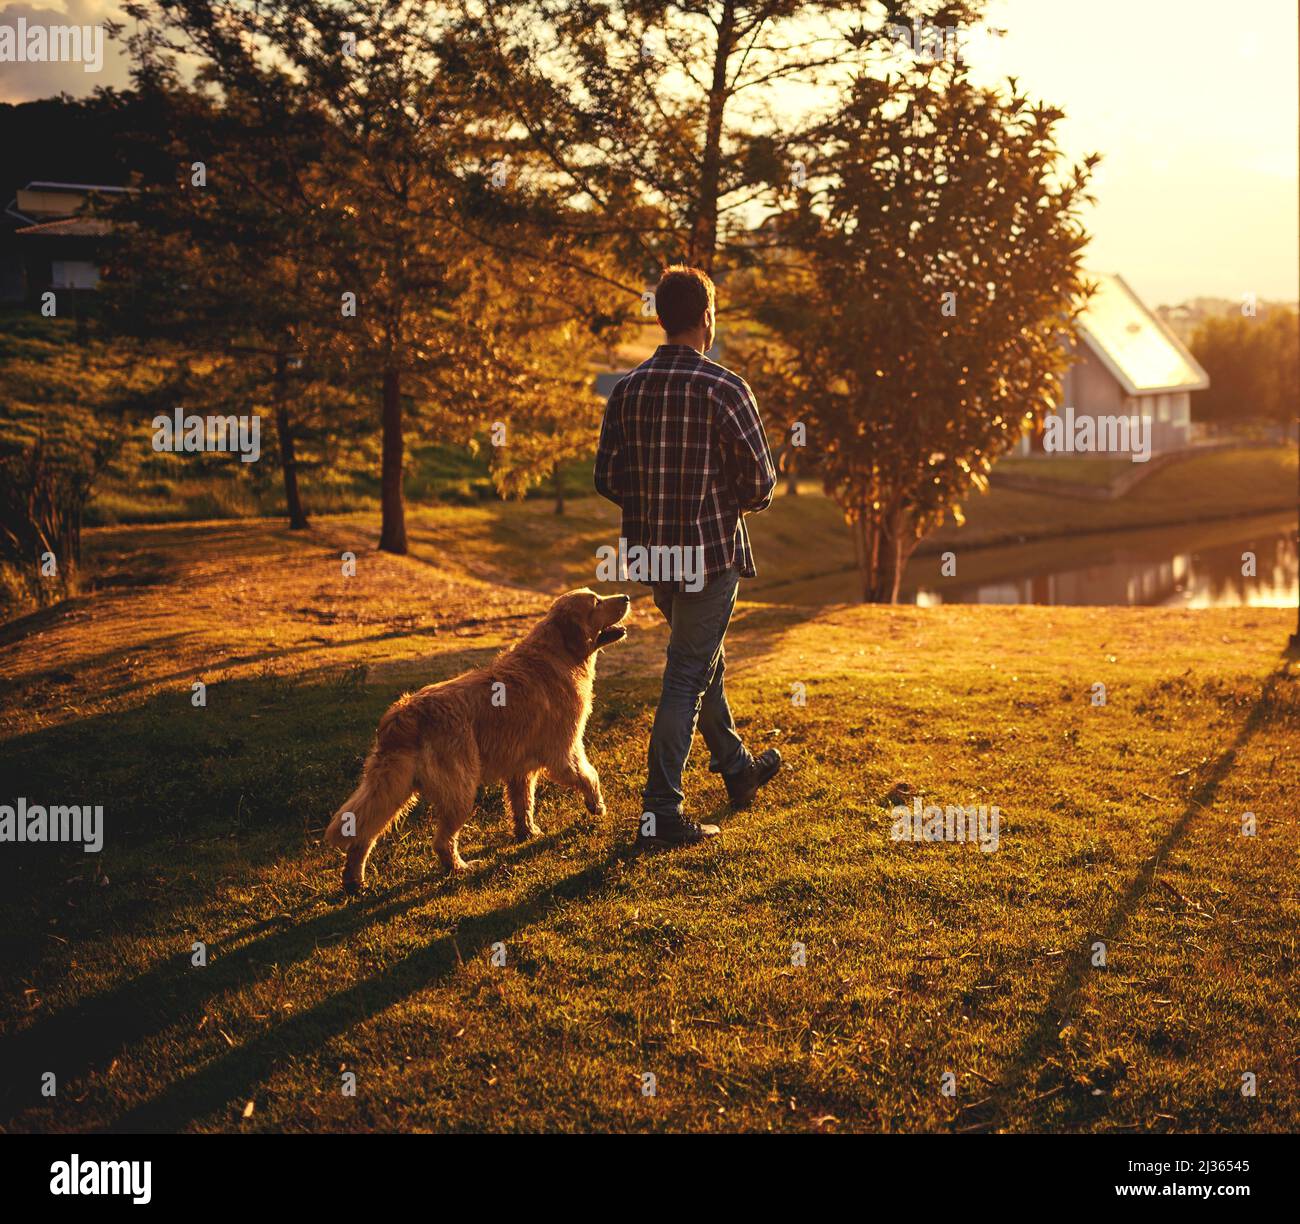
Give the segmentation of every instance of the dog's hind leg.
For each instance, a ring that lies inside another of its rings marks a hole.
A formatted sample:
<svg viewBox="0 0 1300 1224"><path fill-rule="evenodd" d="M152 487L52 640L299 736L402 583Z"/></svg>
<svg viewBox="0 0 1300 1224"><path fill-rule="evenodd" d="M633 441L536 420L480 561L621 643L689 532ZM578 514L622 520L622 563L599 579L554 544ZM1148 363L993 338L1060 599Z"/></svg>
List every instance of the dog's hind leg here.
<svg viewBox="0 0 1300 1224"><path fill-rule="evenodd" d="M363 887L366 864L375 841L413 798L415 766L414 754L407 752L381 752L376 749L368 757L359 786L334 816L325 834L326 843L347 851L343 877L343 889L351 896Z"/></svg>
<svg viewBox="0 0 1300 1224"><path fill-rule="evenodd" d="M435 850L443 866L452 873L464 872L471 864L461 858L458 848L458 833L473 813L476 789L476 776L460 771L453 772L441 770L435 778L430 778L426 797L430 800L437 819Z"/></svg>
<svg viewBox="0 0 1300 1224"><path fill-rule="evenodd" d="M507 781L507 795L513 819L516 838L523 842L533 835L539 834L541 830L534 819L535 790L538 772L533 771L512 777Z"/></svg>

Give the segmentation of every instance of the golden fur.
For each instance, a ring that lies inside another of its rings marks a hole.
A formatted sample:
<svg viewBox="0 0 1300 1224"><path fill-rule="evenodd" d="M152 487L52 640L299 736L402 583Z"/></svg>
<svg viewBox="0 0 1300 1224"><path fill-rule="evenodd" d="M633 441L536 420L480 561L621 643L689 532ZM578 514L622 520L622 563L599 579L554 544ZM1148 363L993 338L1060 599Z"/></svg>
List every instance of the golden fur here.
<svg viewBox="0 0 1300 1224"><path fill-rule="evenodd" d="M526 637L487 666L401 697L382 717L359 786L334 816L325 834L327 843L347 853L343 882L347 893L360 891L373 842L419 796L431 805L437 821L435 849L445 868L458 873L467 867L458 850L458 833L473 811L477 789L483 783L504 782L517 836L521 841L540 831L533 817L535 784L543 769L554 782L582 793L590 813L605 813L598 774L586 757L582 738L591 708L596 652L622 638L630 600L622 595L602 598L585 588L562 595ZM344 832L348 813L350 835Z"/></svg>

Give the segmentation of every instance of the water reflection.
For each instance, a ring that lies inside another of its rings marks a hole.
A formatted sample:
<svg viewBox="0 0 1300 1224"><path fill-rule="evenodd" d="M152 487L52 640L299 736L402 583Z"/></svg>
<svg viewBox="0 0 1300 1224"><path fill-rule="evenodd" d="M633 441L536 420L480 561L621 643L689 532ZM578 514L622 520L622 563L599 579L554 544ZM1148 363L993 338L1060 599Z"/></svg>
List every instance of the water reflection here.
<svg viewBox="0 0 1300 1224"><path fill-rule="evenodd" d="M942 579L938 557L914 557L905 574L901 599L924 606L948 603L1208 607L1241 606L1288 606L1296 604L1300 559L1293 516L1276 516L1247 522L1191 525L1140 532L1107 533L1007 548L958 551L958 575ZM1243 575L1243 553L1255 553L1255 576Z"/></svg>

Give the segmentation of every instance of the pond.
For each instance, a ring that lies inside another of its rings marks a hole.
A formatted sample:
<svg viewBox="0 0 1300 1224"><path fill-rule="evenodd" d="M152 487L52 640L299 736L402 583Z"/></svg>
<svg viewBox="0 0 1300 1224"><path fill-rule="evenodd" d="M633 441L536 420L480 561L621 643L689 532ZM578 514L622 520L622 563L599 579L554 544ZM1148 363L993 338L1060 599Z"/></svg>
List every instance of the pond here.
<svg viewBox="0 0 1300 1224"><path fill-rule="evenodd" d="M1296 605L1300 570L1295 515L1286 514L1134 531L1091 533L1006 547L966 550L956 547L956 575L944 578L939 555L914 556L905 573L900 601L931 607L942 603L1214 607L1237 606L1279 607ZM1242 572L1250 565L1245 553L1254 555L1254 577Z"/></svg>

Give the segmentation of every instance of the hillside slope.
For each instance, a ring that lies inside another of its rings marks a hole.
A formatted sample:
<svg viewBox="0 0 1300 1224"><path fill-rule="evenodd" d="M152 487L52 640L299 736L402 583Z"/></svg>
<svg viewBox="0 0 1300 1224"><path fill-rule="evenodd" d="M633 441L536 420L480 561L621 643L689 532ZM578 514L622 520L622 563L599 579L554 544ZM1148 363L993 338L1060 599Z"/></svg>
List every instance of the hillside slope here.
<svg viewBox="0 0 1300 1224"><path fill-rule="evenodd" d="M108 841L101 855L35 846L4 847L0 927L7 988L0 1018L0 1129L873 1130L1295 1130L1300 1112L1289 1005L1300 989L1294 949L1300 675L1278 652L1290 623L1286 612L1028 608L822 608L743 602L730 643L728 677L742 730L752 746L780 745L788 768L749 811L730 814L698 751L688 769L693 811L724 824L719 844L681 855L635 855L630 845L665 632L642 599L627 643L603 655L588 746L611 806L603 819L546 785L541 790L542 839L517 847L492 788L462 838L483 864L459 881L438 872L423 812L379 845L371 894L345 905L320 830L354 778L380 712L402 690L481 662L542 612L548 596L519 582L544 572L559 543L528 533L531 569L501 584L489 570L494 548L514 554L508 519L446 532L417 517L413 558L379 557L373 519L335 519L300 538L263 522L101 530L88 537L102 585L94 594L5 628L0 665L0 798L103 804ZM900 780L931 802L999 807L1000 848L895 842L884 797ZM37 1072L56 1070L60 1095L42 1098ZM341 576L340 553L357 553L357 578ZM206 708L190 704L194 681L208 683ZM208 967L191 966L194 941L207 945ZM343 1071L357 1074L357 1096L341 1093Z"/></svg>

